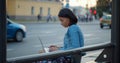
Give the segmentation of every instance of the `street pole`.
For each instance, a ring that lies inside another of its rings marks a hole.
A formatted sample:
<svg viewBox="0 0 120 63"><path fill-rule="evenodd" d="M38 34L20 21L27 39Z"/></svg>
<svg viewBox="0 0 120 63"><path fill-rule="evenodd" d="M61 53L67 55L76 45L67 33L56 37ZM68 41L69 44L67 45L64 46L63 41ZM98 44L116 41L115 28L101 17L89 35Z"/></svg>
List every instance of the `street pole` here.
<svg viewBox="0 0 120 63"><path fill-rule="evenodd" d="M112 29L111 34L112 34L111 38L111 42L115 45L114 50L113 52L112 50L113 54L113 58L114 58L112 62L113 63L120 63L120 59L119 61L120 55L120 38L119 40L120 34L120 7L119 9L120 0L112 0Z"/></svg>
<svg viewBox="0 0 120 63"><path fill-rule="evenodd" d="M6 0L0 0L0 63L6 63Z"/></svg>
<svg viewBox="0 0 120 63"><path fill-rule="evenodd" d="M86 22L88 22L88 2L87 0L86 8L87 12L86 13Z"/></svg>

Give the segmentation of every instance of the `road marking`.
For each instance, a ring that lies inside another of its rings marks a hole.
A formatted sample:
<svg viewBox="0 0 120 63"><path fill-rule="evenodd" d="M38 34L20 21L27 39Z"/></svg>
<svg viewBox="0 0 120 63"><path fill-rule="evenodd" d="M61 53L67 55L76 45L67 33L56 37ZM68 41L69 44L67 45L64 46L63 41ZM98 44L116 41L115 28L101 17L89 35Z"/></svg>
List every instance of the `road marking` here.
<svg viewBox="0 0 120 63"><path fill-rule="evenodd" d="M34 45L36 46L32 46L35 47L42 47L42 45Z"/></svg>
<svg viewBox="0 0 120 63"><path fill-rule="evenodd" d="M97 40L101 38L97 38L98 37L94 38L85 39L85 43L87 41L93 40L96 40L97 39Z"/></svg>
<svg viewBox="0 0 120 63"><path fill-rule="evenodd" d="M94 35L93 34L84 34L85 37L89 37Z"/></svg>
<svg viewBox="0 0 120 63"><path fill-rule="evenodd" d="M15 50L13 49L7 49L7 52Z"/></svg>
<svg viewBox="0 0 120 63"><path fill-rule="evenodd" d="M103 42L105 43L112 42L110 41L105 41L107 42Z"/></svg>

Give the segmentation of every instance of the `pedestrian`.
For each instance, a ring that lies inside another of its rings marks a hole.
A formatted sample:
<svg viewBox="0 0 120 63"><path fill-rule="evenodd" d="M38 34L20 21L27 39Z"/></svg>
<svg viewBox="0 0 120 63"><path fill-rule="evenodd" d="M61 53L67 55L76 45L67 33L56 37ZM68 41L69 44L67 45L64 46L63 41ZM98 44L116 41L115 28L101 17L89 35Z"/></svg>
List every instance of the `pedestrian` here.
<svg viewBox="0 0 120 63"><path fill-rule="evenodd" d="M83 34L81 30L77 24L78 21L77 18L71 10L67 8L62 8L64 9L61 9L58 15L58 17L60 21L62 26L69 29L67 31L64 38L64 46L63 47L58 49L59 50L68 50L76 48L83 47L84 45L84 39ZM70 56L73 61L72 63L80 63L81 61L81 59L82 53L78 53L80 54L70 55ZM55 48L52 48L56 50L56 45Z"/></svg>
<svg viewBox="0 0 120 63"><path fill-rule="evenodd" d="M89 14L87 12L86 14L86 22L88 22L89 18Z"/></svg>
<svg viewBox="0 0 120 63"><path fill-rule="evenodd" d="M39 13L37 17L39 22L40 19L41 21L41 15Z"/></svg>
<svg viewBox="0 0 120 63"><path fill-rule="evenodd" d="M51 20L52 22L52 18L51 14L48 14L46 17L47 22L49 22Z"/></svg>

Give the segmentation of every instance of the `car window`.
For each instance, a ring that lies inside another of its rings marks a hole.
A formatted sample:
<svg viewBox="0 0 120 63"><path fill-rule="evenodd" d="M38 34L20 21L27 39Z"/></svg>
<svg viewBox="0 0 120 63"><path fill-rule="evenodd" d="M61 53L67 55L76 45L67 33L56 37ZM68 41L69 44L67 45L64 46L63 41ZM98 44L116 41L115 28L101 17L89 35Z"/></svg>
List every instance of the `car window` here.
<svg viewBox="0 0 120 63"><path fill-rule="evenodd" d="M108 19L111 19L111 16L108 16Z"/></svg>
<svg viewBox="0 0 120 63"><path fill-rule="evenodd" d="M11 24L11 23L8 19L7 22L8 25Z"/></svg>
<svg viewBox="0 0 120 63"><path fill-rule="evenodd" d="M10 23L7 19L7 24L11 24Z"/></svg>
<svg viewBox="0 0 120 63"><path fill-rule="evenodd" d="M107 21L108 20L111 20L111 16L106 16Z"/></svg>
<svg viewBox="0 0 120 63"><path fill-rule="evenodd" d="M107 17L105 16L101 17L104 19L107 19Z"/></svg>
<svg viewBox="0 0 120 63"><path fill-rule="evenodd" d="M102 18L106 20L111 20L111 16L103 16Z"/></svg>

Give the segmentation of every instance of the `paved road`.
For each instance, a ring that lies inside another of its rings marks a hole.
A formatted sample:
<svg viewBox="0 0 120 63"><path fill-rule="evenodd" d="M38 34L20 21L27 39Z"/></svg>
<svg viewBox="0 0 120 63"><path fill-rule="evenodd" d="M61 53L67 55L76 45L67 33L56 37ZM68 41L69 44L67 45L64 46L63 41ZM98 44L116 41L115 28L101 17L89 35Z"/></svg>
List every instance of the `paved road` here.
<svg viewBox="0 0 120 63"><path fill-rule="evenodd" d="M24 40L23 42L8 42L7 47L7 58L10 58L22 56L34 54L38 54L39 50L43 49L42 48L40 41L41 38L42 43L43 41L44 47L48 47L50 45L54 45L52 44L60 46L64 45L63 44L63 38L65 33L67 29L62 27L59 23L24 23L24 24L27 28L27 36ZM97 24L88 24L81 23L77 24L79 25L84 35L85 39L85 46L90 45L98 44L101 43L110 42L111 34L111 30L108 28L100 29L99 25Z"/></svg>

